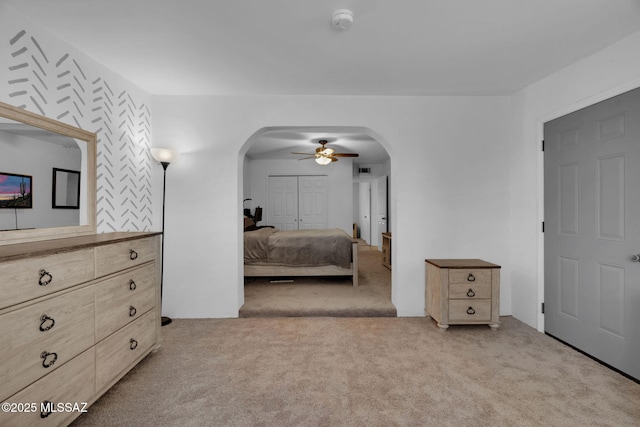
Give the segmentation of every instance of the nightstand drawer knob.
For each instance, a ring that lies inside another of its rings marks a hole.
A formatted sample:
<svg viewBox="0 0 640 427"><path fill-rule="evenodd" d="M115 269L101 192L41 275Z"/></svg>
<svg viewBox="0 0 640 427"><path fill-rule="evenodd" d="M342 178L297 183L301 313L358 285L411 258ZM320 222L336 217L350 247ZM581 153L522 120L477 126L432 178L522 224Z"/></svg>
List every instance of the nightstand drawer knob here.
<svg viewBox="0 0 640 427"><path fill-rule="evenodd" d="M138 343L135 339L131 338L130 341L130 350L135 350L137 348L138 344Z"/></svg>
<svg viewBox="0 0 640 427"><path fill-rule="evenodd" d="M470 272L467 278L468 281L470 282L474 282L476 280L475 276L471 273Z"/></svg>
<svg viewBox="0 0 640 427"><path fill-rule="evenodd" d="M475 297L475 292L470 288L467 293L467 296L471 298L471 297Z"/></svg>
<svg viewBox="0 0 640 427"><path fill-rule="evenodd" d="M474 311L473 307L469 307L466 312L470 315L474 315L475 313L475 309Z"/></svg>
<svg viewBox="0 0 640 427"><path fill-rule="evenodd" d="M130 250L130 259L132 260L136 260L138 257L138 253L136 251L132 250Z"/></svg>
<svg viewBox="0 0 640 427"><path fill-rule="evenodd" d="M137 310L134 306L130 306L129 309L129 315L130 317L134 317L136 315L137 311Z"/></svg>
<svg viewBox="0 0 640 427"><path fill-rule="evenodd" d="M130 290L133 291L135 290L137 286L134 280L130 280L129 285Z"/></svg>

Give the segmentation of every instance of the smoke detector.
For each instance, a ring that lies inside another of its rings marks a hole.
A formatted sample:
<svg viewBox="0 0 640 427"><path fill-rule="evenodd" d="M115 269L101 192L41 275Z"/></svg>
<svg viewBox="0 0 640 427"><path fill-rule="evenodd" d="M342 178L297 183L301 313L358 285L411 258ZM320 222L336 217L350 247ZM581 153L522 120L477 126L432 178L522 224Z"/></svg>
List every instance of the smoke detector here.
<svg viewBox="0 0 640 427"><path fill-rule="evenodd" d="M352 25L353 21L353 11L346 9L339 9L334 12L332 16L332 24L334 28L341 30L347 30Z"/></svg>

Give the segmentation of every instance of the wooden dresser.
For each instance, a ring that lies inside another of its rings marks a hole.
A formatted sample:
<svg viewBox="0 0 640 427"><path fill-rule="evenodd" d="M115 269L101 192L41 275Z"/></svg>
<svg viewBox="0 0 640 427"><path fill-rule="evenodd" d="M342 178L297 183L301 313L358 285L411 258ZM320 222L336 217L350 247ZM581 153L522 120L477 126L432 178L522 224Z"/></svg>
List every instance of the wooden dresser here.
<svg viewBox="0 0 640 427"><path fill-rule="evenodd" d="M52 426L67 425L114 384L150 352L160 346L160 233L130 233L120 232L0 246L0 400L3 404L0 414L0 425L23 426Z"/></svg>
<svg viewBox="0 0 640 427"><path fill-rule="evenodd" d="M392 237L391 233L383 232L382 235L382 247L383 257L382 264L387 268L391 269L391 241Z"/></svg>
<svg viewBox="0 0 640 427"><path fill-rule="evenodd" d="M500 324L499 318L500 294L500 266L477 259L426 259L425 314L435 319L440 328L447 329L449 325L464 324L487 324L493 329L497 329Z"/></svg>

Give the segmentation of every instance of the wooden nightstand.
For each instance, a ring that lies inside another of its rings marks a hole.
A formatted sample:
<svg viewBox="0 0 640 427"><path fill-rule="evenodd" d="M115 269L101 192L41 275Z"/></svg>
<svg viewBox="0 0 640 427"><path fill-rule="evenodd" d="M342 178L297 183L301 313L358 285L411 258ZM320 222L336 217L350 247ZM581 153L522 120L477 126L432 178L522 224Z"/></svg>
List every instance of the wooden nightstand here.
<svg viewBox="0 0 640 427"><path fill-rule="evenodd" d="M382 264L387 268L391 269L391 240L392 236L391 233L383 232L382 235L382 247L383 257Z"/></svg>
<svg viewBox="0 0 640 427"><path fill-rule="evenodd" d="M436 320L439 327L446 330L450 325L463 324L486 324L496 330L499 326L500 266L477 259L426 259L425 313Z"/></svg>

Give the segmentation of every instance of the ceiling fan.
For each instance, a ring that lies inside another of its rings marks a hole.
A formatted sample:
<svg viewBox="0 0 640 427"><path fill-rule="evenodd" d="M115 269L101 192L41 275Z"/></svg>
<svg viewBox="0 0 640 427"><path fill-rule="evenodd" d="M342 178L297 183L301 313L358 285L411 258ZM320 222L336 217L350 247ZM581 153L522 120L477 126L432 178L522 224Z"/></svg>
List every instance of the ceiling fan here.
<svg viewBox="0 0 640 427"><path fill-rule="evenodd" d="M338 157L357 157L360 155L356 153L337 153L334 149L324 147L329 142L323 139L318 141L321 147L316 148L316 153L305 153L293 152L290 154L296 154L309 156L298 159L298 160L313 159L320 165L327 165L333 162L338 161Z"/></svg>

